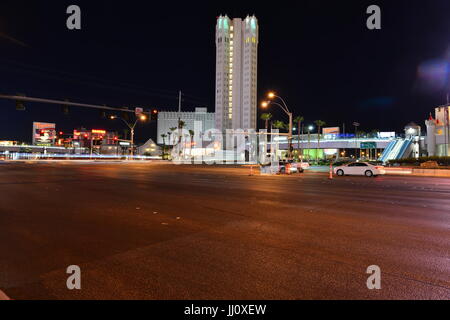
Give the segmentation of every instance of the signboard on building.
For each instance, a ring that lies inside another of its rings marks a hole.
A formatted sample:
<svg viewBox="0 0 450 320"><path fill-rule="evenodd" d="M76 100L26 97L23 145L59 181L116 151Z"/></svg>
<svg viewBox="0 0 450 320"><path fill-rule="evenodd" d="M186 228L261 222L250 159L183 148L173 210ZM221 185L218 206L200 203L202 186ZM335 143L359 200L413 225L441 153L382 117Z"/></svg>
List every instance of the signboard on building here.
<svg viewBox="0 0 450 320"><path fill-rule="evenodd" d="M32 139L33 145L44 146L52 146L55 144L56 134L56 124L52 123L33 122L33 128Z"/></svg>
<svg viewBox="0 0 450 320"><path fill-rule="evenodd" d="M379 138L394 138L396 137L396 133L394 132L379 132L378 135Z"/></svg>
<svg viewBox="0 0 450 320"><path fill-rule="evenodd" d="M323 128L322 134L324 135L335 134L337 135L340 134L340 128L338 127L329 127L327 128Z"/></svg>

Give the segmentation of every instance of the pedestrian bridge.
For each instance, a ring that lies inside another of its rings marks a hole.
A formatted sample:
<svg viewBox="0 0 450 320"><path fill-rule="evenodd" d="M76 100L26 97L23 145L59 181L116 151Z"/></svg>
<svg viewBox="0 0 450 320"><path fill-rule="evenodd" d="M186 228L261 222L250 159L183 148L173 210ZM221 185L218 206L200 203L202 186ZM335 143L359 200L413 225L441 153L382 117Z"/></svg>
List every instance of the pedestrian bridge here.
<svg viewBox="0 0 450 320"><path fill-rule="evenodd" d="M319 140L317 135L311 135L311 137L306 136L298 138L299 137L294 136L292 142L294 148L307 149L386 149L390 143L396 139L395 137L387 138L342 138L331 136L325 136ZM278 143L281 150L288 150L288 140L287 136L274 137L274 143Z"/></svg>

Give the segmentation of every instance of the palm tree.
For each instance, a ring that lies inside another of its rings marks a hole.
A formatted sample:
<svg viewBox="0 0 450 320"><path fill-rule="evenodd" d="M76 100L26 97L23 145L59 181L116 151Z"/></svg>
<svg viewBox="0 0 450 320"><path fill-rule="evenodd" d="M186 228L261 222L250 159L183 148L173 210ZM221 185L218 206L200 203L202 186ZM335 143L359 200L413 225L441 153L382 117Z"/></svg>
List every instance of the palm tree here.
<svg viewBox="0 0 450 320"><path fill-rule="evenodd" d="M182 140L183 134L182 136L182 131L186 124L184 121L180 120L178 120L178 143L180 147L181 145ZM180 150L179 152L181 155L182 151L184 154L185 146L182 146L183 150Z"/></svg>
<svg viewBox="0 0 450 320"><path fill-rule="evenodd" d="M315 123L317 125L318 129L318 146L316 154L316 162L318 162L318 152L320 148L320 139L321 133L320 135L321 129L322 127L326 125L326 123L324 121L320 120L316 120Z"/></svg>
<svg viewBox="0 0 450 320"><path fill-rule="evenodd" d="M171 140L171 138L174 133L178 128L177 127L173 127L169 129L170 131L169 133L168 131L169 139L169 144L170 144L172 140L172 144L174 145L175 144L173 140L172 138Z"/></svg>
<svg viewBox="0 0 450 320"><path fill-rule="evenodd" d="M190 155L192 158L192 153L193 141L195 133L194 130L189 130L190 142Z"/></svg>
<svg viewBox="0 0 450 320"><path fill-rule="evenodd" d="M184 121L180 120L178 122L178 129L181 131L186 125L186 123ZM181 138L182 136L180 132L179 131L178 137L179 135L178 139L179 137L179 143L181 143Z"/></svg>
<svg viewBox="0 0 450 320"><path fill-rule="evenodd" d="M286 125L283 121L277 120L273 122L273 127L280 130L282 129L286 129Z"/></svg>
<svg viewBox="0 0 450 320"><path fill-rule="evenodd" d="M376 138L378 137L378 133L381 131L378 129L373 129L370 133L370 134L372 138Z"/></svg>
<svg viewBox="0 0 450 320"><path fill-rule="evenodd" d="M298 148L300 151L300 147L301 129L301 124L304 120L304 117L302 116L297 116L294 120L297 124L298 140ZM302 156L302 152L301 151L300 156Z"/></svg>
<svg viewBox="0 0 450 320"><path fill-rule="evenodd" d="M273 123L273 127L280 130L285 129L289 126L284 123L284 122L279 120L275 120Z"/></svg>
<svg viewBox="0 0 450 320"><path fill-rule="evenodd" d="M161 134L161 136L163 140L163 161L165 158L166 153L165 148L166 144L165 143L165 138L168 136L165 134Z"/></svg>
<svg viewBox="0 0 450 320"><path fill-rule="evenodd" d="M265 128L267 132L268 130L269 121L272 119L273 115L270 113L263 113L261 116L261 120L264 120L265 122Z"/></svg>
<svg viewBox="0 0 450 320"><path fill-rule="evenodd" d="M125 141L126 140L128 140L129 129L123 129L123 133Z"/></svg>
<svg viewBox="0 0 450 320"><path fill-rule="evenodd" d="M364 138L367 134L366 132L361 130L362 131L357 131L357 137L359 137Z"/></svg>

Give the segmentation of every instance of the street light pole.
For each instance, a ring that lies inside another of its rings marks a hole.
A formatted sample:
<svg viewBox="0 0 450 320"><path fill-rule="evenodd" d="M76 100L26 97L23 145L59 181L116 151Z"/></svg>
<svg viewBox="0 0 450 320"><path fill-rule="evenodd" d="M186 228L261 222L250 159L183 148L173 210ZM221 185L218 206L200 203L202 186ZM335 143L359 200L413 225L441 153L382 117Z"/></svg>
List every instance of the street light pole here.
<svg viewBox="0 0 450 320"><path fill-rule="evenodd" d="M131 136L131 158L135 157L134 156L134 128L137 122L136 122L134 126L130 128Z"/></svg>
<svg viewBox="0 0 450 320"><path fill-rule="evenodd" d="M310 162L311 145L311 130L313 130L313 126L309 125L311 126L308 126L308 162Z"/></svg>
<svg viewBox="0 0 450 320"><path fill-rule="evenodd" d="M288 152L289 156L289 160L292 160L292 148L293 128L293 114L289 109L283 98L274 94L275 93L269 93L268 97L271 99L276 98L280 100L282 104L277 103L270 100L270 101L265 104L267 107L269 104L273 104L278 106L288 115L289 121L288 143L288 148L289 148Z"/></svg>
<svg viewBox="0 0 450 320"><path fill-rule="evenodd" d="M290 112L288 112L289 120L289 134L288 138L289 146L289 157L291 161L292 159L292 148L293 130L293 114Z"/></svg>
<svg viewBox="0 0 450 320"><path fill-rule="evenodd" d="M130 150L131 158L135 157L134 156L134 142L135 128L139 120L145 121L148 118L143 114L141 114L136 120L133 124L128 123L126 120L120 117L116 116L110 116L111 120L118 119L122 120L128 127L130 129L131 139L130 141L131 145L131 152Z"/></svg>
<svg viewBox="0 0 450 320"><path fill-rule="evenodd" d="M360 125L360 123L356 122L353 123L353 124L355 128L355 158L358 159L358 138L357 129Z"/></svg>

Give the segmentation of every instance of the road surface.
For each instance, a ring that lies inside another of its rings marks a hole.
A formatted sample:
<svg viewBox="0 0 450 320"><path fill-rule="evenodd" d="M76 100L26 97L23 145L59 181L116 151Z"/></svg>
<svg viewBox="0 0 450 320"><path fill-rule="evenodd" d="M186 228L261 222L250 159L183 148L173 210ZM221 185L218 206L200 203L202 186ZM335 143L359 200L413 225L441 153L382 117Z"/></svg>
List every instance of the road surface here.
<svg viewBox="0 0 450 320"><path fill-rule="evenodd" d="M373 178L347 177L328 180L326 173L314 172L289 176L249 176L250 168L198 166L179 166L158 163L122 164L86 164L57 163L0 163L0 287L11 299L450 299L450 179L390 176ZM381 268L381 290L367 289L367 268L373 264ZM73 265L81 267L81 290L67 290L68 267Z"/></svg>

